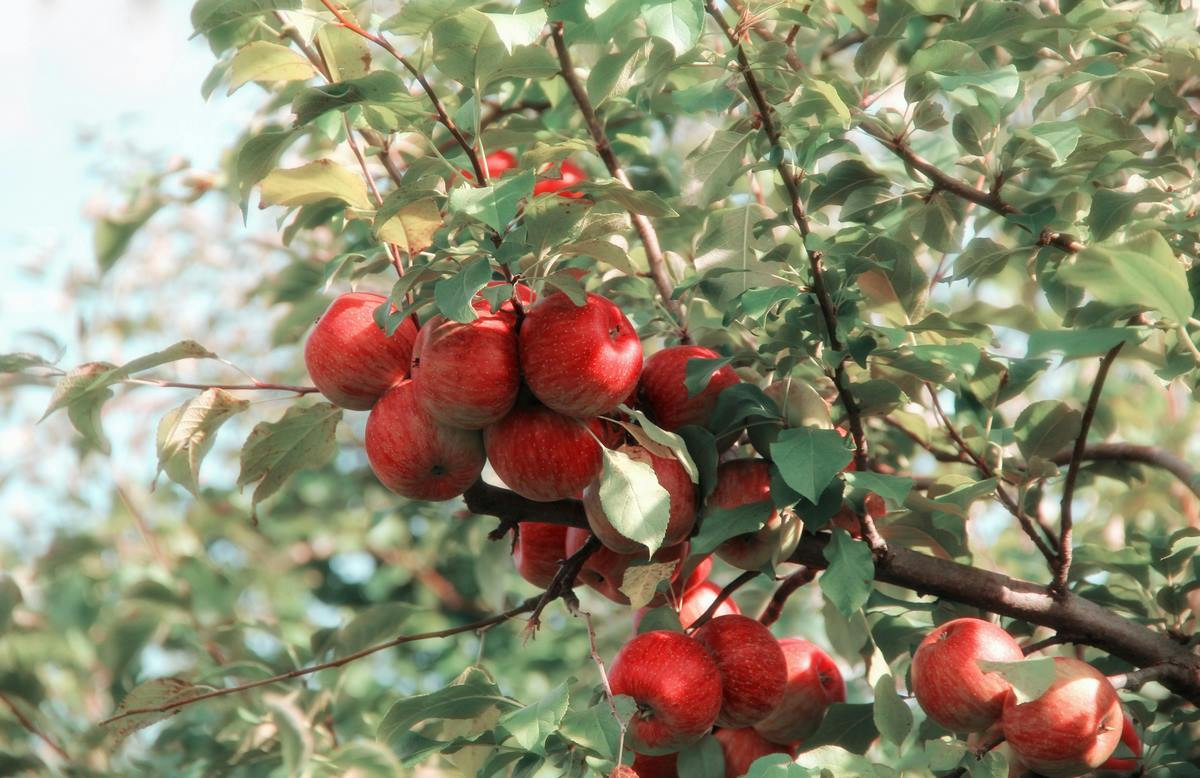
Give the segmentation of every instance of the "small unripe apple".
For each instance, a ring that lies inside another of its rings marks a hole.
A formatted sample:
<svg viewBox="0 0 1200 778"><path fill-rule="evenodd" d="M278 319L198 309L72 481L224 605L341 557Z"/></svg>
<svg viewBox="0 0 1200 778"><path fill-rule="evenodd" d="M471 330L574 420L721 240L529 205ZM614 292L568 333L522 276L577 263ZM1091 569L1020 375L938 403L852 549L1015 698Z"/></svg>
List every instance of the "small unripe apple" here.
<svg viewBox="0 0 1200 778"><path fill-rule="evenodd" d="M583 170L568 160L564 160L558 173L559 177L552 177L556 171L552 168L536 182L533 191L534 196L551 193L556 193L559 197L578 198L583 196L582 192L569 190L569 187L587 180L587 175Z"/></svg>
<svg viewBox="0 0 1200 778"><path fill-rule="evenodd" d="M549 501L577 497L600 472L602 465L601 448L585 423L540 406L525 406L518 404L502 419L484 429L484 442L488 458L497 474L512 491L534 501Z"/></svg>
<svg viewBox="0 0 1200 778"><path fill-rule="evenodd" d="M482 438L479 432L448 427L439 423L426 413L416 401L412 380L404 380L388 391L375 405L368 418L365 434L365 448L371 468L382 483L391 490L410 499L441 501L460 495L479 478L485 461Z"/></svg>
<svg viewBox="0 0 1200 778"><path fill-rule="evenodd" d="M538 522L520 522L516 541L513 546L512 557L518 572L529 583L544 589L551 584L559 568L560 562L566 558L565 544L568 526Z"/></svg>
<svg viewBox="0 0 1200 778"><path fill-rule="evenodd" d="M674 430L686 425L707 425L720 393L730 386L740 382L740 378L728 364L713 373L705 387L694 396L689 397L685 382L687 362L692 359L717 359L721 355L709 349L697 346L675 346L663 349L650 356L643 367L638 393L640 406L656 424L668 430Z"/></svg>
<svg viewBox="0 0 1200 778"><path fill-rule="evenodd" d="M720 728L713 734L721 745L723 751L726 778L739 778L746 775L754 761L772 754L783 753L795 759L796 752L791 748L770 742L757 733L754 728Z"/></svg>
<svg viewBox="0 0 1200 778"><path fill-rule="evenodd" d="M1004 662L1021 660L1024 654L1016 641L1003 629L989 622L972 618L960 618L941 625L929 633L914 652L911 671L913 692L918 702L928 715L945 728L957 732L976 732L987 728L998 720L1004 708L1004 701L1012 686L1000 673L983 671L976 663L980 660Z"/></svg>
<svg viewBox="0 0 1200 778"><path fill-rule="evenodd" d="M712 654L720 672L723 691L721 711L716 722L723 727L749 727L767 717L782 701L787 679L786 660L778 642L766 627L754 619L740 615L725 615L706 622L692 636Z"/></svg>
<svg viewBox="0 0 1200 778"><path fill-rule="evenodd" d="M716 551L717 557L742 570L760 570L774 561L785 559L794 551L799 542L803 524L792 513L782 514L773 507L761 530L732 537L721 544ZM746 505L770 500L770 466L765 460L753 458L726 461L718 467L717 484L708 499L708 506L723 509L733 509Z"/></svg>
<svg viewBox="0 0 1200 778"><path fill-rule="evenodd" d="M1019 705L1013 693L1006 698L1001 723L1007 741L1021 761L1031 769L1049 778L1068 778L1085 774L1102 764L1113 754L1121 738L1123 712L1115 689L1103 674L1085 662L1072 658L1054 657L1055 680L1041 697Z"/></svg>
<svg viewBox="0 0 1200 778"><path fill-rule="evenodd" d="M722 686L717 667L709 652L696 641L679 632L656 630L638 635L625 645L614 659L608 671L611 691L615 695L627 694L637 702L637 709L630 721L626 741L636 753L654 755L673 753L703 738L712 728L722 704Z"/></svg>
<svg viewBox="0 0 1200 778"><path fill-rule="evenodd" d="M773 743L794 747L817 731L830 704L845 701L845 685L841 674L834 660L820 648L807 640L791 638L778 641L786 659L788 675L786 688L781 702L766 718L754 725L754 729L762 736Z"/></svg>
<svg viewBox="0 0 1200 778"><path fill-rule="evenodd" d="M599 295L588 293L584 304L578 306L562 291L544 297L527 312L521 325L519 341L520 364L528 387L544 405L565 415L577 418L591 418L610 412L635 389L641 371L642 349L640 339L630 322L613 302Z"/></svg>
<svg viewBox="0 0 1200 778"><path fill-rule="evenodd" d="M635 461L650 465L653 469L660 485L666 490L669 500L669 518L662 546L671 546L686 540L690 535L696 521L696 488L683 465L675 458L660 457L641 446L626 445L617 449ZM609 549L622 554L631 554L646 550L644 546L623 536L614 528L601 503L599 493L600 483L598 478L585 489L583 501L587 518L592 531Z"/></svg>
<svg viewBox="0 0 1200 778"><path fill-rule="evenodd" d="M317 321L305 344L304 357L309 374L314 384L329 401L340 407L353 410L369 410L392 385L407 377L417 329L411 318L406 317L390 338L374 321L374 311L388 299L374 293L347 293L336 298Z"/></svg>
<svg viewBox="0 0 1200 778"><path fill-rule="evenodd" d="M640 553L622 555L602 546L588 557L578 575L578 581L586 585L614 602L625 605L631 604L629 598L621 591L626 570L630 567L646 563L645 549ZM683 561L687 556L689 543L681 543L674 546L660 548L649 561L655 563L675 562L672 580L677 576ZM591 534L588 530L572 527L567 531L565 551L569 557L584 545ZM655 607L664 603L667 599L660 593L652 599L648 606Z"/></svg>
<svg viewBox="0 0 1200 778"><path fill-rule="evenodd" d="M468 323L455 322L438 315L423 324L414 349L412 375L418 400L425 411L443 424L464 429L481 429L500 420L509 412L516 400L521 381L517 353L517 340L514 317L505 313L484 315Z"/></svg>

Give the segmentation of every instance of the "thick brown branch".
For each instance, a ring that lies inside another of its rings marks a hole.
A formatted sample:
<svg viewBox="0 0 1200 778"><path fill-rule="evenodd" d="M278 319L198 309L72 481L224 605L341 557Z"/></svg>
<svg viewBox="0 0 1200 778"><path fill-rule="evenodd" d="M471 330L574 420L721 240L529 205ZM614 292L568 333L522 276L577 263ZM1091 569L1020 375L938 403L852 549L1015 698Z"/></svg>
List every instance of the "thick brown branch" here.
<svg viewBox="0 0 1200 778"><path fill-rule="evenodd" d="M34 724L6 694L0 691L0 701L6 705L23 728L41 740L65 761L71 760L64 748Z"/></svg>
<svg viewBox="0 0 1200 778"><path fill-rule="evenodd" d="M131 716L157 713L168 713L199 702L285 681L345 665L372 654L400 645L427 639L446 637L467 632L482 630L503 622L523 613L531 612L537 605L539 597L531 597L520 605L507 611L476 622L447 629L397 637L329 661L297 669L271 677L224 688L157 706L131 709L100 722L100 727Z"/></svg>
<svg viewBox="0 0 1200 778"><path fill-rule="evenodd" d="M1115 689L1127 689L1134 690L1149 682L1161 680L1172 673L1172 667L1164 664L1146 667L1142 669L1108 677Z"/></svg>
<svg viewBox="0 0 1200 778"><path fill-rule="evenodd" d="M569 50L563 39L563 22L556 22L551 25L551 33L560 66L560 72L580 111L598 154L612 177L631 189L630 182L610 146L604 128L576 74ZM657 233L646 215L630 212L630 218L644 247L652 278L664 305L675 320L683 342L688 342L685 313L680 302L673 297L674 288L667 271L666 261Z"/></svg>
<svg viewBox="0 0 1200 778"><path fill-rule="evenodd" d="M1056 591L1063 593L1067 590L1069 573L1072 560L1072 534L1073 526L1072 505L1076 483L1088 434L1095 414L1107 375L1124 344L1122 341L1109 350L1102 358L1082 417L1080 429L1073 448L1063 489L1060 512L1059 560L1057 567L1054 585Z"/></svg>
<svg viewBox="0 0 1200 778"><path fill-rule="evenodd" d="M590 535L585 543L569 557L559 562L559 568L550 584L539 598L530 616L526 629L526 635L532 635L540 625L540 616L545 607L560 596L566 601L569 609L573 610L578 604L574 597L572 590L578 575L589 557L602 547L601 541L594 535Z"/></svg>
<svg viewBox="0 0 1200 778"><path fill-rule="evenodd" d="M1153 447L1127 443L1100 443L1085 446L1081 455L1084 461L1105 461L1134 462L1151 466L1165 470L1173 475L1200 498L1200 474L1185 460L1165 450ZM1060 465L1069 463L1073 454L1073 448L1066 448L1054 455L1051 461Z"/></svg>

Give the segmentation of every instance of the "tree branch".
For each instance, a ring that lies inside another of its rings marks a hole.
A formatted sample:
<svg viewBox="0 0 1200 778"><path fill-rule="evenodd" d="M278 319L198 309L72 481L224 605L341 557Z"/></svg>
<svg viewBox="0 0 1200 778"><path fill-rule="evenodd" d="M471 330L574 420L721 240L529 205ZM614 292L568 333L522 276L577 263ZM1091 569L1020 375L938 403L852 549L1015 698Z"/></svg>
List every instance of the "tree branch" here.
<svg viewBox="0 0 1200 778"><path fill-rule="evenodd" d="M468 624L441 630L396 637L329 661L297 669L267 678L219 689L192 697L171 702L162 705L131 709L99 722L99 726L104 726L132 716L159 713L169 713L190 705L206 700L238 693L312 674L327 669L339 667L384 650L404 644L427 639L446 637L462 633L482 630L501 623L521 614L533 611L541 597L531 597L519 605L502 613Z"/></svg>
<svg viewBox="0 0 1200 778"><path fill-rule="evenodd" d="M1107 375L1124 344L1122 341L1109 350L1102 358L1082 417L1080 430L1075 442L1063 489L1060 513L1059 557L1054 584L1055 590L1061 593L1067 591L1069 572L1072 560L1072 533L1073 527L1072 504L1076 483L1089 430L1095 414Z"/></svg>
<svg viewBox="0 0 1200 778"><path fill-rule="evenodd" d="M589 557L602 547L601 541L594 535L589 535L587 541L574 553L566 559L561 561L555 575L550 584L538 599L527 624L526 635L533 635L540 625L540 615L548 604L559 597L563 597L567 601L569 609L574 610L578 603L575 599L572 591L576 578Z"/></svg>
<svg viewBox="0 0 1200 778"><path fill-rule="evenodd" d="M787 577L779 585L757 619L765 626L769 626L775 623L781 615L787 600L795 591L813 581L816 576L816 571L805 566L801 566L800 570Z"/></svg>
<svg viewBox="0 0 1200 778"><path fill-rule="evenodd" d="M744 571L721 590L705 611L690 624L685 627L689 633L693 633L711 619L719 606L735 592L747 583L760 575L760 571Z"/></svg>
<svg viewBox="0 0 1200 778"><path fill-rule="evenodd" d="M1125 618L1108 606L1102 606L1073 593L1056 596L1049 587L900 547L891 547L888 556L874 561L874 579L930 596L940 597L1074 636L1072 641L1099 648L1137 667L1166 666L1161 670L1163 686L1192 703L1200 706L1200 657L1166 634L1155 632L1131 619ZM540 504L505 490L489 487L487 515L520 522ZM829 565L823 553L829 541L828 535L803 534L798 547L788 561L821 571ZM580 500L562 500L557 524L587 528L587 521Z"/></svg>
<svg viewBox="0 0 1200 778"><path fill-rule="evenodd" d="M124 379L122 383L131 383L164 387L205 390L210 389L220 389L232 391L285 391L301 395L320 392L315 386L281 384L255 381L249 384L209 384L182 382L159 379L139 377Z"/></svg>
<svg viewBox="0 0 1200 778"><path fill-rule="evenodd" d="M1149 446L1118 442L1091 444L1084 447L1082 454L1083 461L1105 461L1134 462L1144 464L1165 470L1173 475L1198 497L1200 497L1200 474L1183 459L1165 450ZM1055 464L1067 464L1073 456L1073 448L1066 448L1054 455L1051 459Z"/></svg>
<svg viewBox="0 0 1200 778"><path fill-rule="evenodd" d="M0 701L6 705L23 728L41 740L65 761L70 761L70 757L61 745L60 745L47 734L36 726L20 709L13 700L4 693L0 691Z"/></svg>
<svg viewBox="0 0 1200 778"><path fill-rule="evenodd" d="M569 50L563 38L563 22L553 22L551 26L551 34L560 66L560 72L583 116L585 124L600 156L611 176L629 188L631 184L610 146L604 128L575 72ZM675 320L682 342L689 342L686 324L686 315L679 300L673 297L674 288L667 271L665 258L656 231L647 216L630 211L630 218L644 247L652 278L665 307Z"/></svg>
<svg viewBox="0 0 1200 778"><path fill-rule="evenodd" d="M1136 690L1146 683L1154 681L1159 681L1171 674L1172 670L1171 666L1164 664L1150 666L1139 670L1107 677L1114 688L1118 690L1125 689Z"/></svg>

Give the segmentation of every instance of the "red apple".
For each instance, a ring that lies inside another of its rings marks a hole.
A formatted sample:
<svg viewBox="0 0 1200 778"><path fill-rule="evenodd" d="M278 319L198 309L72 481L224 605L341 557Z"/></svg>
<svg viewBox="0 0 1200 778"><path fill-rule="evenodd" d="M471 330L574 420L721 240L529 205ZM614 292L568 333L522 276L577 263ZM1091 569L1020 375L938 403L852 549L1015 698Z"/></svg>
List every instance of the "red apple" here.
<svg viewBox="0 0 1200 778"><path fill-rule="evenodd" d="M707 582L713 563L711 555L707 555L699 560L683 580L672 587L672 591L677 597L681 597L686 592ZM685 563L684 569L685 573L690 565Z"/></svg>
<svg viewBox="0 0 1200 778"><path fill-rule="evenodd" d="M794 759L796 754L791 748L773 743L765 739L752 728L720 728L713 734L721 745L724 757L725 771L726 778L738 778L747 774L752 764L758 759L772 754L783 753Z"/></svg>
<svg viewBox="0 0 1200 778"><path fill-rule="evenodd" d="M578 191L568 191L567 188L587 180L586 172L569 161L564 160L561 165L560 177L549 177L539 178L533 189L533 196L549 193L557 193L560 197L575 198L583 197L583 193ZM551 168L542 175L552 175L556 172Z"/></svg>
<svg viewBox="0 0 1200 778"><path fill-rule="evenodd" d="M517 405L504 418L484 429L484 441L488 458L497 474L510 489L527 498L538 501L549 501L577 497L600 472L603 463L600 446L582 421L565 416L545 407Z"/></svg>
<svg viewBox="0 0 1200 778"><path fill-rule="evenodd" d="M1007 632L990 622L972 618L960 618L941 625L929 633L914 652L911 671L913 693L921 706L930 717L947 729L958 732L974 732L986 729L998 720L1003 710L1005 698L1011 689L1009 682L998 673L983 671L977 664L978 660L1001 661L1019 661L1024 657L1021 648Z"/></svg>
<svg viewBox="0 0 1200 778"><path fill-rule="evenodd" d="M623 647L613 661L608 672L613 695L629 694L637 703L637 709L630 722L627 732L627 742L634 751L641 754L658 755L676 752L708 734L721 708L722 688L716 663L701 644L681 633L659 629L638 635Z"/></svg>
<svg viewBox="0 0 1200 778"><path fill-rule="evenodd" d="M425 411L443 424L464 429L481 429L503 418L515 403L521 380L517 355L517 337L512 316L502 313L482 316L469 323L460 323L436 315L422 326L413 354L413 378L418 400ZM486 309L487 301L479 301Z"/></svg>
<svg viewBox="0 0 1200 778"><path fill-rule="evenodd" d="M637 778L679 778L677 770L677 754L673 753L655 756L635 753L632 766Z"/></svg>
<svg viewBox="0 0 1200 778"><path fill-rule="evenodd" d="M727 364L713 373L706 387L690 398L685 383L687 361L695 358L714 359L722 356L709 349L697 346L674 346L658 351L646 360L639 385L639 399L641 407L655 423L667 430L675 430L683 426L693 424L702 426L707 424L721 392L728 387L741 381L738 374Z"/></svg>
<svg viewBox="0 0 1200 778"><path fill-rule="evenodd" d="M369 410L392 385L408 376L410 360L418 328L408 316L389 339L375 322L374 311L388 298L374 293L348 293L335 299L317 321L305 344L304 359L313 383L329 401L340 407L353 410Z"/></svg>
<svg viewBox="0 0 1200 778"><path fill-rule="evenodd" d="M742 570L760 570L772 562L787 558L796 549L803 525L793 514L782 515L774 507L762 528L756 532L738 535L723 542L716 551L717 557ZM718 466L717 483L707 503L710 508L731 509L771 499L769 464L763 459L747 458L727 461Z"/></svg>
<svg viewBox="0 0 1200 778"><path fill-rule="evenodd" d="M787 663L778 642L766 627L754 619L740 615L725 615L706 622L692 636L713 655L720 672L723 689L722 706L717 722L721 726L734 728L750 726L766 718L782 700L787 680Z"/></svg>
<svg viewBox="0 0 1200 778"><path fill-rule="evenodd" d="M1054 657L1055 681L1040 698L1021 704L1017 703L1015 695L1010 693L1005 699L1001 725L1007 741L1021 761L1034 771L1050 778L1060 778L1082 775L1104 763L1114 752L1121 738L1123 712L1116 692L1106 677L1086 662L1067 657Z"/></svg>
<svg viewBox="0 0 1200 778"><path fill-rule="evenodd" d="M628 597L620 591L626 571L629 567L647 562L645 552L638 554L618 554L602 546L587 559L578 576L578 580L614 602L626 605L630 604ZM650 560L655 563L676 562L672 580L677 576L683 560L687 557L688 543L682 543L678 545L660 548ZM587 529L569 528L566 538L566 552L568 557L580 549L591 534ZM661 605L666 599L660 595L651 600L650 607Z"/></svg>
<svg viewBox="0 0 1200 778"><path fill-rule="evenodd" d="M489 179L495 179L501 177L504 173L517 167L517 157L507 150L499 150L487 154L483 161ZM474 180L474 172L469 170L461 170L462 175L469 180Z"/></svg>
<svg viewBox="0 0 1200 778"><path fill-rule="evenodd" d="M829 655L813 643L799 638L779 640L787 665L788 677L783 700L766 718L754 725L754 729L767 740L781 745L796 746L817 731L829 706L836 702L845 702L845 685L838 667Z"/></svg>
<svg viewBox="0 0 1200 778"><path fill-rule="evenodd" d="M388 391L375 405L368 418L365 434L365 448L371 468L382 483L391 490L410 499L435 501L446 500L461 494L477 480L485 463L482 439L478 432L448 427L439 423L426 413L417 402L412 380L404 380Z"/></svg>
<svg viewBox="0 0 1200 778"><path fill-rule="evenodd" d="M619 765L612 770L609 774L609 778L640 778L640 777L636 770L631 766L623 765Z"/></svg>
<svg viewBox="0 0 1200 778"><path fill-rule="evenodd" d="M544 589L549 586L558 570L560 562L566 558L565 545L568 526L537 522L522 522L519 526L517 538L512 550L512 556L518 572L527 582Z"/></svg>
<svg viewBox="0 0 1200 778"><path fill-rule="evenodd" d="M625 445L617 449L632 459L650 465L653 469L659 483L667 491L669 502L669 515L666 533L661 546L671 546L686 540L694 527L696 516L696 487L683 466L676 458L659 457L643 447L635 445ZM593 533L609 548L618 553L631 554L646 550L644 546L621 535L614 527L605 513L599 497L600 482L598 478L590 484L585 491L583 501L587 518Z"/></svg>
<svg viewBox="0 0 1200 778"><path fill-rule="evenodd" d="M557 292L543 298L528 311L521 326L519 339L521 367L527 384L537 398L551 409L575 418L590 418L609 412L625 399L637 384L641 369L642 347L636 331L617 306L602 296L588 293L585 304L577 307L565 293Z"/></svg>
<svg viewBox="0 0 1200 778"><path fill-rule="evenodd" d="M703 615L720 594L723 587L713 582L705 581L700 584L686 591L680 601L679 608L679 615L681 626L685 629L689 628L699 617ZM738 615L742 612L730 596L724 600L718 605L713 614L713 618L728 615Z"/></svg>

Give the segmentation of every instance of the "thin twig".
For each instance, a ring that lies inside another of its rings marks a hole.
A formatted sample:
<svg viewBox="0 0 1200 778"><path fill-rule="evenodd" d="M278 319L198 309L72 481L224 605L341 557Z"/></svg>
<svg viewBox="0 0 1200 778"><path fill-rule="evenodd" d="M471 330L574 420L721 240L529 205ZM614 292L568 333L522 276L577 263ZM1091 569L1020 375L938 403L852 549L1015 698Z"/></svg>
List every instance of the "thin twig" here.
<svg viewBox="0 0 1200 778"><path fill-rule="evenodd" d="M560 66L560 72L580 111L598 154L612 177L631 189L630 182L610 146L604 128L575 72L570 53L563 37L563 22L553 22L551 26L551 34ZM674 319L682 342L688 343L685 313L679 300L673 297L674 288L667 271L665 256L656 231L648 217L642 214L630 212L631 221L644 247L651 275L664 305Z"/></svg>
<svg viewBox="0 0 1200 778"><path fill-rule="evenodd" d="M759 622L766 626L774 624L779 618L788 598L797 590L815 579L816 571L805 566L801 566L799 570L783 580L775 591L758 618Z"/></svg>
<svg viewBox="0 0 1200 778"><path fill-rule="evenodd" d="M1075 639L1071 636L1061 632L1039 641L1026 645L1022 647L1023 654L1027 656L1045 649L1058 645L1075 642Z"/></svg>
<svg viewBox="0 0 1200 778"><path fill-rule="evenodd" d="M551 583L537 600L525 629L526 637L532 636L540 626L540 616L545 607L554 600L560 597L567 599L570 608L573 597L572 590L577 576L589 557L602 547L601 541L594 535L589 535L587 541L573 554L559 563L559 567Z"/></svg>
<svg viewBox="0 0 1200 778"><path fill-rule="evenodd" d="M1083 450L1082 459L1086 461L1107 461L1134 462L1165 470L1173 475L1194 494L1200 497L1200 474L1188 462L1172 453L1156 447L1117 442L1092 444L1087 445ZM1068 464L1073 454L1073 447L1057 452L1050 460L1057 464Z"/></svg>
<svg viewBox="0 0 1200 778"><path fill-rule="evenodd" d="M687 631L693 633L711 619L719 606L736 591L759 575L760 571L745 571L723 588L705 611L687 627Z"/></svg>
<svg viewBox="0 0 1200 778"><path fill-rule="evenodd" d="M397 637L329 661L301 668L267 678L214 690L206 693L156 706L131 709L100 722L101 727L131 716L158 713L167 713L206 700L238 693L312 674L324 670L343 666L362 658L399 645L427 639L446 637L467 632L482 630L501 623L523 613L532 612L541 598L531 597L518 606L504 612L476 622L447 629Z"/></svg>
<svg viewBox="0 0 1200 778"><path fill-rule="evenodd" d="M1080 430L1075 442L1063 489L1060 514L1059 559L1053 588L1060 593L1067 591L1069 572L1072 560L1072 532L1073 528L1072 505L1076 483L1088 434L1095 414L1107 375L1124 344L1122 341L1112 348L1101 358L1098 370L1081 421Z"/></svg>
<svg viewBox="0 0 1200 778"><path fill-rule="evenodd" d="M315 386L292 385L263 382L256 382L249 384L209 384L182 382L150 378L137 377L124 379L122 383L130 383L163 387L205 390L210 389L219 389L233 391L285 391L301 395L320 392Z"/></svg>
<svg viewBox="0 0 1200 778"><path fill-rule="evenodd" d="M347 136L347 142L360 167L364 179L378 208L383 206L383 198L367 165L366 159L357 143L348 115L343 114L343 122ZM395 244L388 242L385 247L391 259L391 262L399 277L403 278L405 274L401 253L399 249ZM420 324L415 311L411 315L414 326L419 328ZM411 305L412 301L412 294L410 289L405 300Z"/></svg>
<svg viewBox="0 0 1200 778"><path fill-rule="evenodd" d="M40 739L65 761L70 761L70 757L64 749L46 733L35 725L4 692L0 692L0 699L11 711L23 728Z"/></svg>
<svg viewBox="0 0 1200 778"><path fill-rule="evenodd" d="M598 651L596 634L591 618L591 614L587 612L582 612L586 625L589 639L590 655L597 668L611 712L619 727L619 737L615 760L617 764L621 763L628 722L622 719L618 712L607 672L603 661Z"/></svg>

